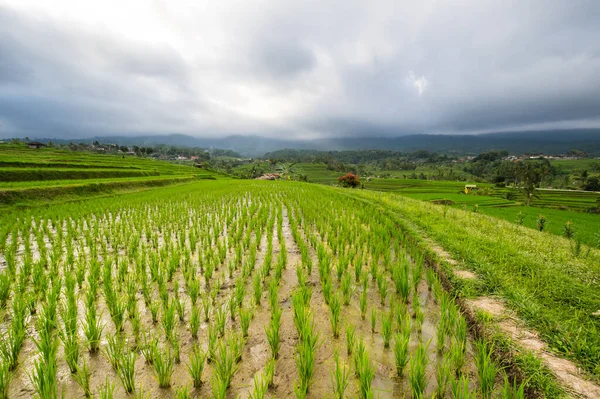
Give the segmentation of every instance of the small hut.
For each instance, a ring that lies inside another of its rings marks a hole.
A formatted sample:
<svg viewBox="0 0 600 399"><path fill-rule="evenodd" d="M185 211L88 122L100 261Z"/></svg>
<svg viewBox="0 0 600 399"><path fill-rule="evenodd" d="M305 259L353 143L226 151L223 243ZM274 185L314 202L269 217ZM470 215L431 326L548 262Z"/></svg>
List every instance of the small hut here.
<svg viewBox="0 0 600 399"><path fill-rule="evenodd" d="M260 180L277 180L281 178L281 175L279 174L263 174L263 175L255 179Z"/></svg>
<svg viewBox="0 0 600 399"><path fill-rule="evenodd" d="M28 148L33 149L38 149L42 147L43 147L47 146L43 143L35 141L31 141L33 142L27 142Z"/></svg>

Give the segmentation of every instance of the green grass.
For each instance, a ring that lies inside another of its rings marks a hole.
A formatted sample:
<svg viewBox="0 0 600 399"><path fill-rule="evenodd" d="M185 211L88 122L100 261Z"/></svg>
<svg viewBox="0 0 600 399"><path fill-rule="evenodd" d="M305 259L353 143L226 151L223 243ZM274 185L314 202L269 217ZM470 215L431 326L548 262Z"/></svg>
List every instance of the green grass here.
<svg viewBox="0 0 600 399"><path fill-rule="evenodd" d="M0 168L17 168L84 169L88 168L95 169L119 169L155 171L162 175L167 174L174 175L181 174L185 171L199 171L190 166L161 161L149 158L108 154L99 154L86 151L75 151L53 148L30 149L23 145L2 144L0 148Z"/></svg>
<svg viewBox="0 0 600 399"><path fill-rule="evenodd" d="M6 208L13 205L22 206L33 206L84 199L91 197L105 196L123 192L186 182L197 179L208 180L224 177L211 171L194 168L189 165L178 164L146 158L105 154L99 154L83 151L74 151L52 148L30 149L23 145L2 144L0 148L0 208Z"/></svg>
<svg viewBox="0 0 600 399"><path fill-rule="evenodd" d="M291 182L268 182L219 180L198 182L142 192L122 194L117 202L111 198L96 198L71 204L61 204L0 214L0 247L8 242L8 233L24 228L21 221L35 219L80 218L90 215L148 206L160 202L171 210L183 202L198 201L213 195L218 201L232 201L243 193L270 193L293 209L305 212L289 212L292 216L304 222L309 221L327 237L332 250L342 251L352 239L363 243L379 259L378 246L384 250L404 248L408 251L425 235L438 243L467 268L475 271L482 281L481 292L505 298L508 305L530 326L536 329L552 350L574 360L589 372L597 376L600 357L599 321L591 314L600 308L599 290L600 252L593 250L581 257L574 256L568 240L471 211L435 205L390 193L335 188ZM228 319L228 310L218 302L210 305L220 309L210 313L215 318L203 336L211 362L210 370L219 391L225 392L235 370L238 356L233 339L218 339L219 329L227 338L229 334L216 320ZM303 273L298 278L298 295L292 298L292 306L298 307L298 330L297 365L300 377L297 392L306 393L314 372L314 353L318 335L313 329L312 318L301 311L310 300L310 293L301 281L305 281L304 269L298 269ZM351 351L359 377L360 396L371 397L374 370L362 343L358 343ZM412 375L416 392L421 392L421 372L417 369L424 363L415 359L407 371L403 353L404 337L411 332L409 325L394 337L391 352L408 379ZM343 228L315 217L325 209L335 209L348 215L346 222L355 224L360 232L377 231L377 235L351 235ZM463 362L467 329L463 321L451 323L454 333L446 353L455 353L455 358ZM394 297L408 283L408 297L422 273L415 273L416 267L409 273L393 276L394 281L386 289L386 298ZM90 330L102 331L101 315L85 310L87 321L82 327L90 347L100 342ZM318 261L319 273L322 267L336 287L331 297L341 295L336 277L337 263ZM102 287L105 295L110 289L106 283L120 274L120 263L113 268L107 262ZM269 303L274 313L279 312L278 287L273 276ZM379 271L356 282L369 280L371 293L375 295L377 276L389 272L381 265ZM99 266L90 265L87 284L97 284L100 275ZM217 298L222 283L211 286L211 293L202 291L202 302ZM415 252L406 253L415 259L427 252L426 247L416 246ZM396 300L397 310L407 311L400 295ZM287 261L277 253L277 264L284 268ZM157 284L161 286L168 277L165 268ZM278 224L278 242L284 243L283 232ZM163 324L167 313L161 309L158 319ZM281 208L269 208L275 213L281 214ZM531 382L537 384L541 381L535 375ZM162 295L153 299L161 305ZM130 363L128 377L135 370ZM417 297L413 296L412 303L416 309ZM168 309L175 318L174 305ZM246 287L252 283L247 273ZM402 318L408 323L412 320L403 314ZM402 288L396 288L396 280L401 282ZM245 239L240 232L238 243ZM211 262L204 265L206 273ZM138 212L131 218L140 219ZM381 316L377 311L374 321ZM357 290L364 292L364 285ZM414 325L418 329L418 317ZM152 258L149 267L152 271Z"/></svg>
<svg viewBox="0 0 600 399"><path fill-rule="evenodd" d="M475 183L475 181L466 181L404 179L403 176L410 177L414 171L381 171L377 173L390 173L392 178L375 178L368 180L363 177L364 188L368 190L391 192L416 199L428 201L450 200L455 203L455 207L470 209L477 207L480 212L513 222L520 211L526 214L524 226L535 228L537 216L541 213L548 218L547 232L562 236L564 225L570 220L577 232L577 238L587 245L600 246L600 236L596 235L597 226L600 221L598 215L585 213L586 210L597 205L600 194L596 193L567 190L538 190L532 207L524 207L520 202L521 192L513 188L495 188L492 184L477 182L477 186L482 189L490 190L491 195L462 195L466 183ZM335 186L343 172L329 171L323 163L300 163L293 166L296 171L307 175L309 182ZM595 160L567 160L551 162L569 170L590 167ZM422 172L427 176L434 176L437 172L435 168L420 165L414 172L418 174ZM504 197L508 191L513 191L516 195L516 200L508 200ZM260 166L268 170L268 164L260 162ZM248 164L239 168L249 168L254 164ZM460 174L455 170L455 175ZM449 168L443 168L446 172Z"/></svg>
<svg viewBox="0 0 600 399"><path fill-rule="evenodd" d="M62 184L46 185L33 185L39 182L31 182L32 184L27 187L0 190L0 207L23 206L27 207L43 205L58 202L67 202L75 200L88 199L92 197L105 196L127 191L138 190L146 188L164 186L172 184L189 182L195 180L194 176L159 176L153 177L78 181L66 181Z"/></svg>
<svg viewBox="0 0 600 399"><path fill-rule="evenodd" d="M537 229L537 219L540 214L544 215L547 219L545 231L563 237L565 224L570 221L575 231L575 239L579 239L584 243L591 246L600 247L600 215L587 213L535 207L519 206L512 206L510 207L480 207L479 212L511 222L515 222L518 218L519 211L524 214L523 225L533 229Z"/></svg>
<svg viewBox="0 0 600 399"><path fill-rule="evenodd" d="M36 181L59 180L94 179L105 178L135 177L148 176L158 176L160 172L149 170L123 169L112 168L114 169L90 168L83 169L67 168L6 168L0 168L0 182L13 182Z"/></svg>
<svg viewBox="0 0 600 399"><path fill-rule="evenodd" d="M600 159L577 159L573 160L550 160L551 165L560 169L568 172L572 172L578 170L586 170L590 173L592 173L592 165L600 162Z"/></svg>
<svg viewBox="0 0 600 399"><path fill-rule="evenodd" d="M511 222L518 223L520 211L523 215L523 225L530 228L537 229L537 219L540 214L546 217L547 221L545 231L555 235L562 236L567 222L571 222L576 233L574 238L579 240L588 245L600 247L600 234L598 227L600 220L600 215L572 210L562 209L556 209L556 204L561 203L565 204L576 202L579 193L567 192L562 192L562 197L558 194L544 192L542 195L545 201L537 200L533 206L525 206L514 201L509 201L497 196L469 195L457 194L419 193L410 193L400 192L401 195L415 199L434 202L442 200L449 200L455 203L452 207L473 212L477 212L496 217ZM578 201L579 208L592 206L589 193L583 193L586 201ZM553 207L542 207L545 204Z"/></svg>
<svg viewBox="0 0 600 399"><path fill-rule="evenodd" d="M402 179L391 178L389 179L379 179L375 178L370 181L364 181L365 189L379 191L389 191L402 193L403 195L410 194L457 194L464 189L465 184L471 184L474 182L467 182L436 180ZM492 187L492 185L487 183L477 183L477 187L486 188Z"/></svg>
<svg viewBox="0 0 600 399"><path fill-rule="evenodd" d="M333 171L327 169L324 164L319 164L299 163L293 167L299 172L307 175L308 181L321 184L338 184L338 178L345 173Z"/></svg>
<svg viewBox="0 0 600 399"><path fill-rule="evenodd" d="M589 372L600 378L600 320L592 314L600 308L600 299L597 294L600 290L600 251L591 249L578 257L574 255L571 241L484 215L458 209L445 210L439 206L398 196L380 193L354 191L350 195L372 200L382 205L398 216L397 221L418 234L425 234L440 244L457 259L483 279L487 294L501 296L512 309L529 325L537 330L553 351L576 361Z"/></svg>

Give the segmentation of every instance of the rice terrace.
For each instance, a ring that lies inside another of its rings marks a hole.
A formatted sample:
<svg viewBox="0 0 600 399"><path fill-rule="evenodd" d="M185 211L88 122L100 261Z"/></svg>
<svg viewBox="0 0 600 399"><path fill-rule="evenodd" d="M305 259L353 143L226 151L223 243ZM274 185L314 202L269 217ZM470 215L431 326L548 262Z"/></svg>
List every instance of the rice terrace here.
<svg viewBox="0 0 600 399"><path fill-rule="evenodd" d="M600 399L600 0L328 0L324 1L208 0L0 0L0 399Z"/></svg>
<svg viewBox="0 0 600 399"><path fill-rule="evenodd" d="M465 209L429 202L390 192L344 188L283 179L279 181L235 179L213 169L141 158L54 149L28 150L17 144L4 144L5 176L29 176L28 169L61 175L61 180L34 180L18 187L6 182L0 229L0 305L2 309L0 395L7 398L41 397L270 398L452 398L599 397L600 334L598 329L600 250L582 243L575 254L573 240ZM170 176L165 184L145 186L144 170ZM84 184L75 170L106 170L107 176L90 175ZM141 171L136 178L114 174L120 170ZM113 184L121 180L128 182L125 188ZM9 165L11 155L22 163Z"/></svg>

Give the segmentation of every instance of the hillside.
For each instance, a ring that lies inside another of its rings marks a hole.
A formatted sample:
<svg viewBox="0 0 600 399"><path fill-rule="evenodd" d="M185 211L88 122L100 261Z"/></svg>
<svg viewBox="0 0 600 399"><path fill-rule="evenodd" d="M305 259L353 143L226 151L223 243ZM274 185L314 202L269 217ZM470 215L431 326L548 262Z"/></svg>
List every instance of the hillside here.
<svg viewBox="0 0 600 399"><path fill-rule="evenodd" d="M61 201L113 194L117 192L137 190L145 188L169 185L199 179L216 179L218 174L208 171L194 168L189 164L178 164L134 156L99 154L83 151L74 151L52 148L31 149L24 145L2 144L0 148L0 207L13 204L28 205L33 203Z"/></svg>
<svg viewBox="0 0 600 399"><path fill-rule="evenodd" d="M345 138L327 138L312 140L288 140L254 135L244 136L236 135L217 138L197 137L179 134L163 135L115 136L93 137L75 140L64 140L53 138L38 139L42 141L69 142L90 142L95 141L128 145L150 146L160 144L207 148L219 148L233 150L245 156L256 157L272 151L287 148L299 149L342 150L378 149L404 151L427 150L446 154L463 155L475 154L495 149L506 150L515 155L526 153L565 153L574 148L584 149L589 155L600 156L600 129L571 129L569 130L521 131L466 135L415 134L392 137L369 137L366 131L364 136Z"/></svg>

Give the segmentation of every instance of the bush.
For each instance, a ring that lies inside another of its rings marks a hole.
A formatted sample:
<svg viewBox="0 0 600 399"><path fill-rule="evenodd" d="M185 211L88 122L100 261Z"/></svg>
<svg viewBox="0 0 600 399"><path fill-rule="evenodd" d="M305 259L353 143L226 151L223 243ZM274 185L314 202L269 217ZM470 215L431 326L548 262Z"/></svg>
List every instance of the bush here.
<svg viewBox="0 0 600 399"><path fill-rule="evenodd" d="M359 177L351 173L347 173L346 175L341 176L338 178L339 184L343 187L347 187L354 188L360 185L360 182Z"/></svg>

